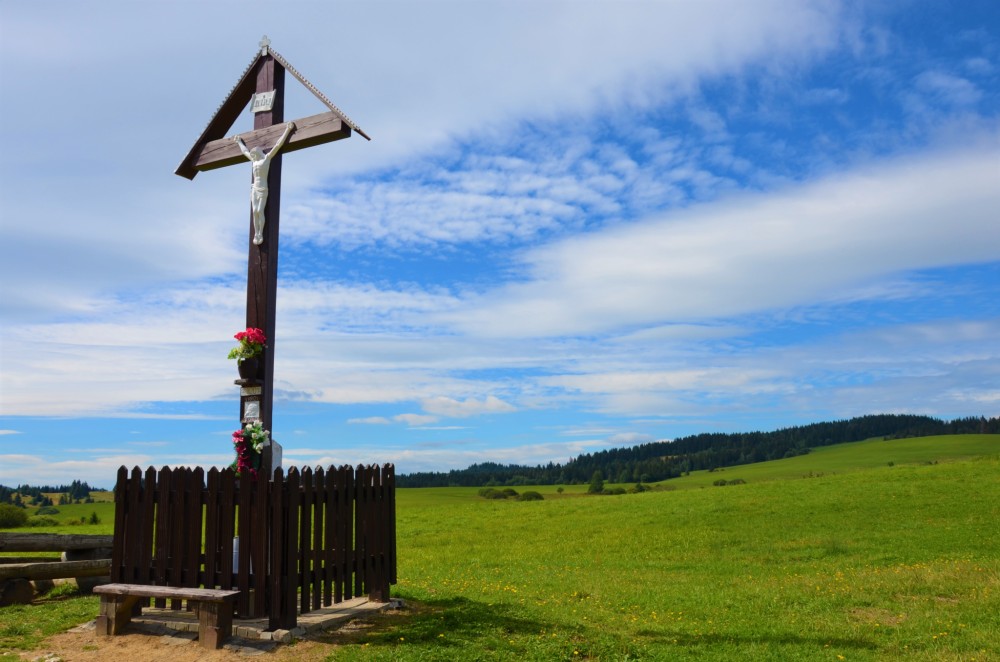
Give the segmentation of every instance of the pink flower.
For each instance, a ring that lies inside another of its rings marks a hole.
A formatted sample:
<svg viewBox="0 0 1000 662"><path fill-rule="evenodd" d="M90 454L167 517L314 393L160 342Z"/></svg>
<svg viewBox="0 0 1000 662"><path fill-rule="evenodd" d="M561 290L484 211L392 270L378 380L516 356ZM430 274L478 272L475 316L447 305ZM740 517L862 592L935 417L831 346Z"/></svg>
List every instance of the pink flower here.
<svg viewBox="0 0 1000 662"><path fill-rule="evenodd" d="M262 330L253 327L249 327L245 330L234 334L234 338L239 341L239 345L230 351L228 357L230 359L242 360L259 356L266 347L266 337Z"/></svg>

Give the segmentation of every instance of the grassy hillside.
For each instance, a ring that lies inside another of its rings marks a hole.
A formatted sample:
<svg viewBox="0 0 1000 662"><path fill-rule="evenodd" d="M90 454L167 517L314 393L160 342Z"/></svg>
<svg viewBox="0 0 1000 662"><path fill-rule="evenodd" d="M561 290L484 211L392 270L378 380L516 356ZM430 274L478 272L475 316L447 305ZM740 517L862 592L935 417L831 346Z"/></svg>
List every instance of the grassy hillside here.
<svg viewBox="0 0 1000 662"><path fill-rule="evenodd" d="M370 638L378 655L358 649L344 659L705 659L728 660L791 659L997 659L1000 636L1000 564L995 522L1000 521L1000 461L995 457L926 465L894 466L801 480L760 482L730 487L524 503L487 501L412 503L407 490L400 494L400 584L395 592L428 605L434 610L401 629Z"/></svg>
<svg viewBox="0 0 1000 662"><path fill-rule="evenodd" d="M785 459L726 468L713 471L695 471L688 475L653 484L665 489L688 489L713 487L713 482L719 479L731 480L738 478L752 482L811 478L888 467L890 462L896 467L953 461L1000 453L1000 435L953 435L891 440L875 439L817 448L808 454ZM400 490L400 507L421 506L439 503L453 503L465 500L478 500L479 487L457 487L453 488L416 488ZM588 485L561 485L515 487L517 491L534 490L540 492L548 499L582 496L587 493ZM630 484L605 483L609 487L630 487Z"/></svg>
<svg viewBox="0 0 1000 662"><path fill-rule="evenodd" d="M806 455L768 462L724 468L713 472L701 471L663 482L681 489L686 488L711 486L715 480L741 478L749 482L793 479L858 471L893 465L920 464L952 461L1000 453L1000 435L952 435L890 440L876 439L817 448Z"/></svg>

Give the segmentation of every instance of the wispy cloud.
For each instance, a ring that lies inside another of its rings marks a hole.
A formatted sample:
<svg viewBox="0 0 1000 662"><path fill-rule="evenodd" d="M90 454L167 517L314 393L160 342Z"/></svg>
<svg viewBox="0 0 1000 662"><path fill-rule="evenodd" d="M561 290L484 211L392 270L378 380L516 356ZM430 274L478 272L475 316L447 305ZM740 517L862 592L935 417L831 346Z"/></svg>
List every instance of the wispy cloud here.
<svg viewBox="0 0 1000 662"><path fill-rule="evenodd" d="M1000 227L992 221L1000 201L995 165L1000 156L993 136L989 148L891 162L767 196L747 196L565 240L531 250L523 258L530 278L489 292L460 314L448 313L441 318L466 331L492 335L537 336L587 334L638 325L709 321L827 299L846 287L854 287L897 272L999 258Z"/></svg>
<svg viewBox="0 0 1000 662"><path fill-rule="evenodd" d="M461 400L441 396L425 399L422 403L423 408L430 413L437 416L459 418L488 414L505 413L516 411L515 407L495 396L490 395L482 400L476 400L472 398Z"/></svg>

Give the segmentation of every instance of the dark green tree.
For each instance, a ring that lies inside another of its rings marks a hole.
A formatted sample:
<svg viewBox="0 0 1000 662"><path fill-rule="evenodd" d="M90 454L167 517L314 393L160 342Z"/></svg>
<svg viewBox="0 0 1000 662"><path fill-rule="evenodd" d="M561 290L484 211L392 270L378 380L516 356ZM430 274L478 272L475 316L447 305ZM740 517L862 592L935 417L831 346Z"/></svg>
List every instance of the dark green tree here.
<svg viewBox="0 0 1000 662"><path fill-rule="evenodd" d="M604 488L603 473L599 470L595 470L591 477L588 489L588 494L599 494L603 492Z"/></svg>

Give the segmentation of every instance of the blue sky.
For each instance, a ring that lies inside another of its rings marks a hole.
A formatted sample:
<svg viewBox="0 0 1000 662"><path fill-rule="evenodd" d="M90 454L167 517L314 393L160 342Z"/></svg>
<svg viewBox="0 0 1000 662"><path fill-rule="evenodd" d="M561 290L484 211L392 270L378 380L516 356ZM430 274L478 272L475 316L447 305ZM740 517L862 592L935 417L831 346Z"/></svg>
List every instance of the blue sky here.
<svg viewBox="0 0 1000 662"><path fill-rule="evenodd" d="M249 165L202 173L192 182L171 174L268 34L274 47L370 135L297 152L284 158L273 433L285 448L285 465L395 462L400 471L459 469L479 460L539 464L599 449L710 431L764 430L873 413L921 413L945 418L1000 414L1000 8L987 0L956 2L721 1L717 2L344 2L0 3L0 145L0 214L5 257L0 266L0 484L85 480L110 487L118 465L228 465L239 406L229 349L244 320ZM292 120L325 110L290 78L285 115ZM252 128L246 112L232 132Z"/></svg>

